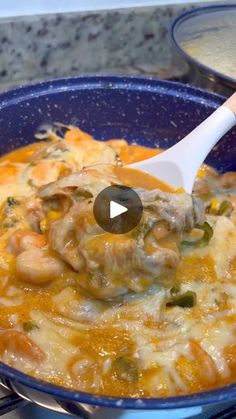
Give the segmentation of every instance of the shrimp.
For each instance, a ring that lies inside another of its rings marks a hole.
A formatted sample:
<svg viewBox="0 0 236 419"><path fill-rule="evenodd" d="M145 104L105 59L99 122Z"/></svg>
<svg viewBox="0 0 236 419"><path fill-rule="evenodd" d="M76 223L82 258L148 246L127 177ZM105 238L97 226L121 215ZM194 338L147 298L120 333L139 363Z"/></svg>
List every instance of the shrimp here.
<svg viewBox="0 0 236 419"><path fill-rule="evenodd" d="M197 179L194 184L194 192L200 196L206 196L210 195L211 191L211 186L207 179L205 178L197 178Z"/></svg>
<svg viewBox="0 0 236 419"><path fill-rule="evenodd" d="M3 185L10 184L16 182L17 177L20 171L20 169L24 166L21 164L15 164L7 161L0 164L0 184Z"/></svg>
<svg viewBox="0 0 236 419"><path fill-rule="evenodd" d="M22 252L16 259L16 272L19 278L24 281L31 284L35 285L39 285L43 284L60 276L64 272L65 268L65 263L59 259L55 256L50 255L48 251L44 249L29 249Z"/></svg>
<svg viewBox="0 0 236 419"><path fill-rule="evenodd" d="M69 130L65 132L65 137L64 137L67 142L71 142L74 143L74 141L76 146L78 141L95 141L93 137L87 133L76 127L71 126Z"/></svg>
<svg viewBox="0 0 236 419"><path fill-rule="evenodd" d="M35 248L41 248L45 246L46 244L46 239L44 235L40 234L30 231L26 231L19 229L15 231L14 232L10 237L8 245L8 250L12 253L16 255L17 255L23 252L23 251Z"/></svg>
<svg viewBox="0 0 236 419"><path fill-rule="evenodd" d="M34 196L32 198L28 199L25 203L25 212L26 218L30 225L32 229L38 233L40 233L40 223L43 219L44 218L44 214L42 206L42 200Z"/></svg>
<svg viewBox="0 0 236 419"><path fill-rule="evenodd" d="M23 333L18 331L12 330L7 330L0 334L0 349L2 353L6 350L27 358L35 362L39 363L44 361L46 357L42 349L37 345L27 336Z"/></svg>
<svg viewBox="0 0 236 419"><path fill-rule="evenodd" d="M199 366L201 365L204 377L205 380L211 383L215 382L217 378L217 369L215 364L213 360L209 355L196 341L192 340L190 340L189 344L191 352L197 362L199 362Z"/></svg>
<svg viewBox="0 0 236 419"><path fill-rule="evenodd" d="M236 172L225 172L220 178L220 183L223 189L235 189L236 185Z"/></svg>

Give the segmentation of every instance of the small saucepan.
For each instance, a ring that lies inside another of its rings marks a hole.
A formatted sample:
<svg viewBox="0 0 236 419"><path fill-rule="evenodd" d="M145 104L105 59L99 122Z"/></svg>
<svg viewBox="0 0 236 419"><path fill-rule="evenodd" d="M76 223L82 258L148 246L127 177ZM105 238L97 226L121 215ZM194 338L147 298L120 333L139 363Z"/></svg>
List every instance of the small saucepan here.
<svg viewBox="0 0 236 419"><path fill-rule="evenodd" d="M189 64L189 70L185 77L187 81L193 84L207 88L212 91L224 94L232 94L236 89L236 4L230 5L214 5L195 9L185 12L178 16L173 22L170 29L170 38L172 43L179 55L179 66L184 61Z"/></svg>

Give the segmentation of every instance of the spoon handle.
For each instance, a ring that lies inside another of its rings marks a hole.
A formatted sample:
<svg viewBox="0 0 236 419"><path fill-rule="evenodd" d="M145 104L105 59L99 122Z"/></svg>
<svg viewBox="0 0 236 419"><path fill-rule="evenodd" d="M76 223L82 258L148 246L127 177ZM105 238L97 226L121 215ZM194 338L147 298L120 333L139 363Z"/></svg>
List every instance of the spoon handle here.
<svg viewBox="0 0 236 419"><path fill-rule="evenodd" d="M179 142L164 153L166 157L172 156L175 162L185 160L192 160L191 167L193 168L193 160L197 170L198 169L210 151L214 146L222 137L226 133L236 124L236 93L234 93L226 102L215 111L191 132ZM189 154L192 153L192 159Z"/></svg>
<svg viewBox="0 0 236 419"><path fill-rule="evenodd" d="M225 134L236 124L236 93L234 93L224 104L217 109L206 119L189 134L176 144L164 152L149 159L133 164L132 167L141 169L150 173L175 188L183 187L187 193L191 193L193 188L194 181L199 168L211 150L222 137Z"/></svg>
<svg viewBox="0 0 236 419"><path fill-rule="evenodd" d="M159 161L164 160L175 164L182 169L183 177L183 187L187 192L191 192L196 175L199 168L211 150L222 137L226 133L236 124L236 116L227 106L223 105L214 112L189 134L178 143L166 151L163 155L159 155Z"/></svg>
<svg viewBox="0 0 236 419"><path fill-rule="evenodd" d="M224 106L228 107L234 114L236 117L236 91L224 104Z"/></svg>

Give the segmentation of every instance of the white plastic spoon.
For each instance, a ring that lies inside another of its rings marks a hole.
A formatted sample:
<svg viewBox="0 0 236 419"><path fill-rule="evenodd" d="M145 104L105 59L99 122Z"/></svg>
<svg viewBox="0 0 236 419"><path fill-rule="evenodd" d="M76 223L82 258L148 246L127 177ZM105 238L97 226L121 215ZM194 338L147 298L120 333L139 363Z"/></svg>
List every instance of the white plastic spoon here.
<svg viewBox="0 0 236 419"><path fill-rule="evenodd" d="M189 134L176 144L163 153L153 157L133 164L128 167L142 170L161 180L170 185L174 188L178 188L182 187L186 192L191 193L193 188L194 181L197 174L198 170L213 147L221 138L225 134L236 124L236 92L229 99Z"/></svg>

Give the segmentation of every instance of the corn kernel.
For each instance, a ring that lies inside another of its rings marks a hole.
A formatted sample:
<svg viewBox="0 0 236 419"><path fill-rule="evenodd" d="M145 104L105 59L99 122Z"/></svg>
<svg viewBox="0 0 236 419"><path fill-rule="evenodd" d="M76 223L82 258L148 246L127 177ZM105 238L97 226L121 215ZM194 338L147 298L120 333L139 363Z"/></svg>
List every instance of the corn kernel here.
<svg viewBox="0 0 236 419"><path fill-rule="evenodd" d="M43 234L47 229L48 224L46 219L44 219L40 221L40 229Z"/></svg>
<svg viewBox="0 0 236 419"><path fill-rule="evenodd" d="M219 208L220 203L219 202L216 198L213 198L211 201L210 208L210 212L213 213L217 213Z"/></svg>
<svg viewBox="0 0 236 419"><path fill-rule="evenodd" d="M173 191L176 193L184 193L185 191L183 187L181 187L176 189Z"/></svg>
<svg viewBox="0 0 236 419"><path fill-rule="evenodd" d="M197 176L200 177L205 177L206 176L206 172L205 168L200 168L198 171Z"/></svg>
<svg viewBox="0 0 236 419"><path fill-rule="evenodd" d="M60 218L61 214L59 211L58 211L53 210L49 211L47 215L47 219L49 222L52 221L56 220Z"/></svg>

